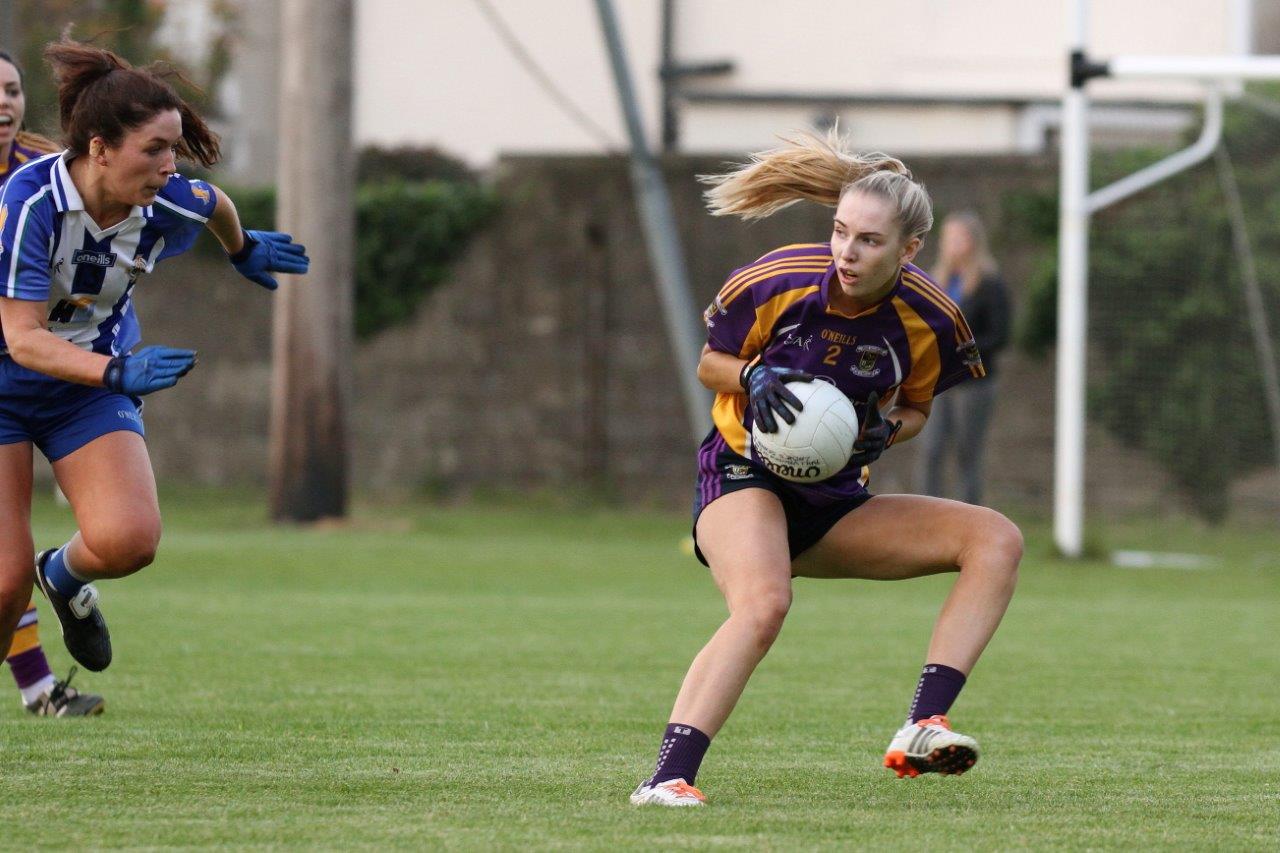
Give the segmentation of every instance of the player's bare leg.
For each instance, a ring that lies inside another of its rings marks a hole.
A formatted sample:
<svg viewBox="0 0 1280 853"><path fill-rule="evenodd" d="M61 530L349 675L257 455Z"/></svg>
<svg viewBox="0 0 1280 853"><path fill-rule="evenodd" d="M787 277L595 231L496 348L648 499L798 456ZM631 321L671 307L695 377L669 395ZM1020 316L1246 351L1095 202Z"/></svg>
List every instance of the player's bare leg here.
<svg viewBox="0 0 1280 853"><path fill-rule="evenodd" d="M734 708L748 680L777 637L791 603L791 572L785 520L781 504L771 492L753 488L727 494L708 504L699 517L696 537L731 613L691 663L675 702L655 774L632 795L632 802L668 805L700 805L703 797L692 784L706 748Z"/></svg>
<svg viewBox="0 0 1280 853"><path fill-rule="evenodd" d="M730 615L692 662L672 709L671 721L692 724L713 737L732 711L750 676L776 639L792 601L791 566L783 508L774 494L762 489L745 489L723 496L704 508L698 522L698 542L726 602Z"/></svg>
<svg viewBox="0 0 1280 853"><path fill-rule="evenodd" d="M35 554L30 531L30 512L32 481L32 446L28 441L0 445L0 650L9 651L14 630L30 599L32 588L31 564Z"/></svg>
<svg viewBox="0 0 1280 853"><path fill-rule="evenodd" d="M892 741L885 761L899 776L926 772L963 773L977 760L977 745L972 738L951 731L945 714L1003 617L1015 588L1023 544L1018 528L994 510L942 499L907 495L876 496L838 522L819 543L797 559L794 569L797 576L894 580L952 571L959 573L935 623L926 658L926 664L907 723Z"/></svg>
<svg viewBox="0 0 1280 853"><path fill-rule="evenodd" d="M79 529L68 544L68 556L78 574L89 580L125 577L150 564L154 558L160 540L161 520L154 476L144 439L131 431L117 431L101 436L53 464L54 473L72 508Z"/></svg>
<svg viewBox="0 0 1280 853"><path fill-rule="evenodd" d="M160 538L160 519L154 479L144 440L136 433L118 430L99 437L53 463L53 469L78 521L79 531L61 548L43 552L36 558L36 579L59 619L68 650L83 667L97 672L108 667L112 656L109 632L97 604L98 594L91 580L127 576L152 562Z"/></svg>

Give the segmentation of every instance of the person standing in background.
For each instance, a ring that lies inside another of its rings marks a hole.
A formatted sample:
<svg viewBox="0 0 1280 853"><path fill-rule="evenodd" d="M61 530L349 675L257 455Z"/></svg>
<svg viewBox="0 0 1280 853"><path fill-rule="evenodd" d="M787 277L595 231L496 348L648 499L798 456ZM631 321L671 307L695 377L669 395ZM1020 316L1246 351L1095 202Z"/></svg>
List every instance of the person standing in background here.
<svg viewBox="0 0 1280 853"><path fill-rule="evenodd" d="M942 226L938 261L932 278L946 289L948 296L957 303L969 323L987 371L986 381L962 384L951 394L936 400L931 417L932 429L924 431L920 480L922 494L943 496L947 458L954 451L960 478L959 498L970 504L982 504L984 488L984 455L986 438L999 390L998 359L1011 334L1011 307L1008 292L989 248L986 229L977 214L966 210L947 216Z"/></svg>

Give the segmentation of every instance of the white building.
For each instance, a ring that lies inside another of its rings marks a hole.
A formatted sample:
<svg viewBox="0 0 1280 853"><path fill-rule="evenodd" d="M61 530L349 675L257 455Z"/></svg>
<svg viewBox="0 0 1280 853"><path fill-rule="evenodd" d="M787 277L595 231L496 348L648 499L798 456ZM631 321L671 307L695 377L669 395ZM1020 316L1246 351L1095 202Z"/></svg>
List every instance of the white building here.
<svg viewBox="0 0 1280 853"><path fill-rule="evenodd" d="M1067 81L1065 39L1068 0L902 0L897 4L826 0L614 0L651 146L662 147L665 128L683 152L734 152L769 146L778 132L839 121L859 146L905 154L1029 152L1045 150L1057 125L1057 101ZM355 137L358 144L434 146L483 166L503 152L598 152L625 148L625 130L593 0L354 0L356 14ZM1215 54L1280 51L1280 3L1271 0L1092 0L1090 35L1092 54ZM227 91L237 113L229 166L268 179L274 141L273 46L280 35L264 0L259 0L245 22L240 63ZM1194 120L1195 86L1098 80L1091 85L1098 142L1170 138ZM708 64L724 65L718 72L664 77L664 23L671 25L667 66L681 71ZM173 7L215 0L168 0ZM675 116L664 121L664 97Z"/></svg>

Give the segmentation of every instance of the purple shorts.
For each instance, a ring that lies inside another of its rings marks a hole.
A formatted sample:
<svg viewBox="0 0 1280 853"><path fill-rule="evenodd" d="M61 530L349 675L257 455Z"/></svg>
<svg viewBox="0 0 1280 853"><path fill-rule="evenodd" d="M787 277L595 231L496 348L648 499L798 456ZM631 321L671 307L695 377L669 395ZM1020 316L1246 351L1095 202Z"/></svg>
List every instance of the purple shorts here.
<svg viewBox="0 0 1280 853"><path fill-rule="evenodd" d="M703 509L716 499L726 494L746 488L763 488L777 495L783 507L786 519L790 555L793 560L816 543L842 518L872 497L871 493L861 487L849 494L829 494L784 480L754 461L741 456L729 447L717 429L713 428L699 450L697 479L693 512L695 555L705 566L708 562L697 544L697 521Z"/></svg>

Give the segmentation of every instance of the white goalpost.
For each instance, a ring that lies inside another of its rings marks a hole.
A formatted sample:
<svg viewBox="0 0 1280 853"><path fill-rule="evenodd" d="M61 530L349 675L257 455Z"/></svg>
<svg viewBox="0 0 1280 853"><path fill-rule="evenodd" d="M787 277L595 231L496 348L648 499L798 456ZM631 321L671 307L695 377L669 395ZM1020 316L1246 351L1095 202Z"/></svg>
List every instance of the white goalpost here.
<svg viewBox="0 0 1280 853"><path fill-rule="evenodd" d="M1085 494L1085 415L1087 332L1088 231L1092 214L1209 158L1218 149L1222 132L1224 86L1249 80L1280 80L1280 56L1249 56L1249 2L1233 0L1233 33L1239 55L1196 57L1120 56L1102 60L1089 56L1087 40L1088 0L1070 0L1068 26L1071 85L1063 96L1061 133L1057 377L1055 412L1054 536L1057 549L1066 556L1080 557L1084 546ZM1107 186L1091 192L1089 187L1090 153L1087 84L1098 77L1133 79L1197 80L1209 84L1204 106L1204 127L1197 141L1187 148Z"/></svg>

